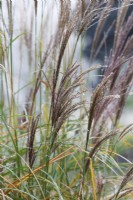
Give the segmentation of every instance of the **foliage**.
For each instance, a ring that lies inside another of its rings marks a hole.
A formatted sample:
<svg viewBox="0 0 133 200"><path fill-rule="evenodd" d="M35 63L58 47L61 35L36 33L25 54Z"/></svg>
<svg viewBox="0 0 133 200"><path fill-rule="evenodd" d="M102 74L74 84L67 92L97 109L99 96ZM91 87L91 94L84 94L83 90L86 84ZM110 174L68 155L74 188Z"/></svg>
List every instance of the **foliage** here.
<svg viewBox="0 0 133 200"><path fill-rule="evenodd" d="M0 33L0 74L1 78L0 89L0 129L1 133L0 140L0 193L1 199L15 200L28 199L52 199L71 200L83 199L87 200L92 199L97 200L104 199L109 200L126 198L128 200L133 193L132 180L133 169L132 162L128 162L124 165L116 161L115 155L119 156L116 150L119 143L128 133L133 131L133 126L123 127L119 127L119 121L127 98L132 86L133 70L132 46L133 36L128 37L129 33L133 28L133 12L126 21L124 20L130 1L121 1L116 23L116 32L113 47L108 58L105 59L103 78L97 87L91 93L85 81L92 71L100 67L89 64L85 72L83 69L82 56L82 48L85 31L95 23L98 23L92 47L92 58L94 58L95 49L99 35L102 30L106 18L112 10L114 0L104 1L93 1L77 0L74 9L69 0L64 0L52 1L47 6L47 2L36 0L27 5L25 2L25 8L24 19L17 28L19 34L15 32L14 12L21 13L17 4L15 5L13 1L1 1L0 7L2 23ZM23 66L27 72L26 77L27 82L23 86L21 82L24 78L22 71ZM18 76L19 82L16 90L15 73L18 67ZM18 55L14 54L15 44L18 44ZM57 23L53 29L54 18L57 18ZM80 43L80 52L76 53L79 48ZM31 15L27 19L27 13ZM22 101L18 98L23 96ZM43 15L46 13L47 18ZM18 62L16 66L16 58Z"/></svg>

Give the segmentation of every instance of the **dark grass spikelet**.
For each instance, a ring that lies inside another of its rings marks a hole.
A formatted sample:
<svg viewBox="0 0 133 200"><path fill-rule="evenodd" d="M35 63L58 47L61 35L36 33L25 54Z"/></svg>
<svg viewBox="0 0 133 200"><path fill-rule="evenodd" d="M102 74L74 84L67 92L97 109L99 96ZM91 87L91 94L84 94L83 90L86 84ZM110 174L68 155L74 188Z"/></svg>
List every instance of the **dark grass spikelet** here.
<svg viewBox="0 0 133 200"><path fill-rule="evenodd" d="M118 109L116 114L114 123L117 124L118 120L119 120L123 110L125 103L127 97L129 93L131 88L133 85L132 81L133 77L133 59L131 59L127 69L124 72L120 77L121 82L119 90L119 95L122 97L118 99L116 107L120 109Z"/></svg>
<svg viewBox="0 0 133 200"><path fill-rule="evenodd" d="M88 147L89 138L91 133L91 129L94 121L94 125L95 127L95 123L98 122L99 117L100 118L104 108L103 107L100 111L99 108L99 104L101 105L102 100L103 100L105 95L106 95L109 82L110 84L110 79L111 79L113 75L112 73L107 77L105 77L102 81L97 87L93 93L92 96L90 104L89 114L88 121L87 135L86 140L86 151L87 149L87 145Z"/></svg>
<svg viewBox="0 0 133 200"><path fill-rule="evenodd" d="M70 2L68 1L61 1L60 12L60 16L63 12L63 15L60 20L59 18L58 28L55 43L56 45L58 40L60 45L57 61L57 64L54 70L55 70L53 78L53 84L54 88L52 89L55 89L57 84L63 56L68 42L71 35L74 30L78 31L78 34L77 41L79 37L90 25L92 25L94 21L98 18L101 12L100 3L99 1L91 1L86 7L86 9L84 5L86 5L85 1L78 0L76 6L75 10L72 12L70 12Z"/></svg>
<svg viewBox="0 0 133 200"><path fill-rule="evenodd" d="M43 56L39 71L37 75L37 78L36 79L34 88L32 89L33 93L32 91L32 96L31 101L32 101L29 114L31 115L29 116L32 116L35 103L36 96L40 87L42 79L41 76L42 70L51 52L52 40L49 44L47 49ZM50 86L48 80L46 76L45 75L46 81L47 81L49 86Z"/></svg>
<svg viewBox="0 0 133 200"><path fill-rule="evenodd" d="M122 69L122 64L123 64L132 57L130 56L133 49L133 47L127 48L129 47L129 43L128 41L130 41L132 37L128 38L128 40L127 39L128 35L132 29L133 27L133 12L129 17L128 19L123 26L122 26L120 31L119 31L115 47L113 48L111 53L110 58L108 61L108 66L105 71L105 76L106 76L110 73L115 71L114 76L112 80L111 89L115 83L120 72L121 67Z"/></svg>
<svg viewBox="0 0 133 200"><path fill-rule="evenodd" d="M126 15L130 4L130 1L122 1L119 8L118 7L118 12L116 22L115 32L114 45L115 47L117 39L119 34L117 33L120 33L121 29L122 25L123 26Z"/></svg>
<svg viewBox="0 0 133 200"><path fill-rule="evenodd" d="M120 140L127 134L131 131L133 130L133 124L128 125L125 129L124 127L124 129L121 133L119 137Z"/></svg>
<svg viewBox="0 0 133 200"><path fill-rule="evenodd" d="M52 141L52 146L54 142L61 127L66 120L72 113L80 108L85 102L83 101L79 101L78 99L82 93L83 91L79 92L78 90L77 92L77 88L83 84L83 78L84 76L88 71L79 75L77 75L78 71L79 65L74 65L71 67L67 67L67 68L61 79L60 83L57 89L52 91L53 92L55 97L53 102L53 99L52 98L51 109L51 117L53 130Z"/></svg>
<svg viewBox="0 0 133 200"><path fill-rule="evenodd" d="M121 191L119 194L118 199L120 199L126 196L127 195L132 193L133 191L133 187L129 188L125 188L127 189Z"/></svg>
<svg viewBox="0 0 133 200"><path fill-rule="evenodd" d="M128 182L132 180L133 176L132 178L133 174L133 166L127 173L123 179L117 193L115 197L116 200L120 192L123 188L124 187L125 187Z"/></svg>
<svg viewBox="0 0 133 200"><path fill-rule="evenodd" d="M70 20L71 6L70 0L60 0L60 12L59 17L58 28L55 38L55 44L53 45L57 46L58 44L58 42L59 44L61 40L63 35L64 35L65 31L65 27L66 28L69 21Z"/></svg>
<svg viewBox="0 0 133 200"><path fill-rule="evenodd" d="M28 140L28 145L27 143L28 151L28 157L30 169L31 167L32 169L36 156L34 148L34 144L35 136L37 129L38 122L40 117L40 115L38 115L35 119L33 118L31 122L31 126L29 131Z"/></svg>
<svg viewBox="0 0 133 200"><path fill-rule="evenodd" d="M94 37L92 45L91 52L90 60L92 61L96 56L96 52L95 51L97 47L100 51L100 47L106 39L106 36L105 38L102 43L101 41L99 47L98 45L101 33L103 29L105 23L108 16L111 12L112 11L111 7L113 6L114 2L114 0L109 0L109 2L108 0L104 9L102 9L98 22ZM108 31L109 32L112 27L111 25ZM108 35L108 33L105 34ZM113 24L114 26L114 23ZM98 54L98 51L97 52Z"/></svg>
<svg viewBox="0 0 133 200"><path fill-rule="evenodd" d="M131 188L127 188L121 191L120 192L118 196L117 195L117 199L120 199L124 197L126 198L126 195L131 194L133 191L133 187L129 187ZM108 200L114 200L114 199L116 195L112 195Z"/></svg>

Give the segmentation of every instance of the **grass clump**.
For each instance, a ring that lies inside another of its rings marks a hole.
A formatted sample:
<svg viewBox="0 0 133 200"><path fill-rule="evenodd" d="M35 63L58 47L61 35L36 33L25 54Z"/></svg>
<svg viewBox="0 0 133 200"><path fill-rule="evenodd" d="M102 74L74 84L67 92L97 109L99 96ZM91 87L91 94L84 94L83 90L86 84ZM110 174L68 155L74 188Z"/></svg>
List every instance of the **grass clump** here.
<svg viewBox="0 0 133 200"><path fill-rule="evenodd" d="M28 4L20 2L23 5L20 10L19 4L12 1L1 2L0 7L1 16L0 45L0 74L1 78L0 91L0 130L1 134L0 139L0 199L14 199L12 200L31 199L52 199L71 200L83 199L87 200L92 199L96 200L103 199L120 199L124 198L129 199L133 192L132 181L133 167L131 162L126 162L125 166L118 162L114 156L118 154L115 148L121 139L130 132L132 132L132 125L126 127L119 127L119 121L127 98L132 86L133 71L132 44L133 37L128 37L130 32L133 28L133 14L130 15L127 20L124 20L127 10L128 5L126 0L120 3L120 10L124 12L124 16L119 12L115 23L116 29L113 47L103 66L106 66L103 74L103 78L97 87L91 93L85 81L91 71L96 70L100 67L90 65L84 72L82 64L82 47L84 34L87 29L97 23L97 27L91 53L91 60L93 60L98 38L107 16L111 13L114 1L91 1L77 0L74 9L69 0L64 0L47 2L34 0ZM16 12L21 23L16 24L14 16ZM80 50L76 59L78 45L81 44ZM22 71L24 67L26 71L25 80ZM53 26L55 17L57 21L54 29ZM23 22L20 17L19 12L23 14ZM17 56L15 50L19 49ZM14 79L18 76L18 82Z"/></svg>

